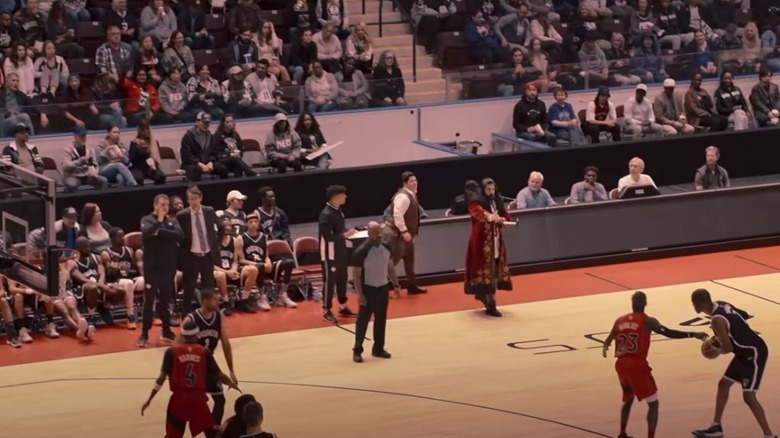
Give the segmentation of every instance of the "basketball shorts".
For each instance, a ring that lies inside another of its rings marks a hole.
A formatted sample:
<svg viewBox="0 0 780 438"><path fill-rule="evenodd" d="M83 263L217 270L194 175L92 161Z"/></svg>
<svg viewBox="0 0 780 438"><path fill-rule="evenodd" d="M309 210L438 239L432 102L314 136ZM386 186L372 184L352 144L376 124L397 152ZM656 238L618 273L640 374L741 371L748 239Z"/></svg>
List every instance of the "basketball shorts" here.
<svg viewBox="0 0 780 438"><path fill-rule="evenodd" d="M208 400L204 393L174 393L169 400L166 418L166 438L183 438L185 433L186 425L189 424L190 432L192 436L197 436L206 431L212 430L214 426L208 404Z"/></svg>
<svg viewBox="0 0 780 438"><path fill-rule="evenodd" d="M640 359L624 358L617 360L615 367L623 392L623 401L625 402L636 397L637 400L641 401L657 393L657 387L654 379L652 375L652 370L646 360Z"/></svg>
<svg viewBox="0 0 780 438"><path fill-rule="evenodd" d="M215 376L207 376L206 381L206 392L211 395L220 395L224 393L224 389L222 384L220 380Z"/></svg>
<svg viewBox="0 0 780 438"><path fill-rule="evenodd" d="M741 356L734 355L723 376L729 380L742 385L743 391L758 391L766 365L768 357L768 349L765 345L756 347L755 354L747 356Z"/></svg>

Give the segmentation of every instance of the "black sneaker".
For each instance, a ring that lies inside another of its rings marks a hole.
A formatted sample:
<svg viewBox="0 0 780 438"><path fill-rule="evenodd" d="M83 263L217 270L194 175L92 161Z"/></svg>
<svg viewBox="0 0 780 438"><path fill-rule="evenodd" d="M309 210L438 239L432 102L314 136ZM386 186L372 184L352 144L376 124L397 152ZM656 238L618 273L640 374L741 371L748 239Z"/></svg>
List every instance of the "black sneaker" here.
<svg viewBox="0 0 780 438"><path fill-rule="evenodd" d="M626 434L622 434L617 437L619 438L633 438L633 437Z"/></svg>
<svg viewBox="0 0 780 438"><path fill-rule="evenodd" d="M485 311L488 316L495 317L502 317L502 313L495 308L494 307L492 308L486 309L486 311Z"/></svg>
<svg viewBox="0 0 780 438"><path fill-rule="evenodd" d="M140 337L138 338L137 345L140 348L144 348L147 346L148 342L148 334L146 333L142 333Z"/></svg>
<svg viewBox="0 0 780 438"><path fill-rule="evenodd" d="M358 354L353 354L353 362L358 363L362 363L363 361L362 355Z"/></svg>
<svg viewBox="0 0 780 438"><path fill-rule="evenodd" d="M322 317L323 321L333 324L338 324L338 321L330 311L324 313Z"/></svg>
<svg viewBox="0 0 780 438"><path fill-rule="evenodd" d="M385 359L389 359L393 356L390 353L384 350L380 351L382 352L372 352L372 356L379 358Z"/></svg>
<svg viewBox="0 0 780 438"><path fill-rule="evenodd" d="M14 336L8 336L7 339L6 343L10 346L14 348L20 348L22 345L17 334Z"/></svg>
<svg viewBox="0 0 780 438"><path fill-rule="evenodd" d="M357 317L358 315L350 309L347 307L341 308L338 312L340 316L349 317Z"/></svg>
<svg viewBox="0 0 780 438"><path fill-rule="evenodd" d="M164 332L161 337L161 340L163 343L172 344L174 343L176 338L173 332Z"/></svg>
<svg viewBox="0 0 780 438"><path fill-rule="evenodd" d="M712 424L709 428L705 429L692 431L692 434L697 437L723 437L724 435L722 426L719 424Z"/></svg>

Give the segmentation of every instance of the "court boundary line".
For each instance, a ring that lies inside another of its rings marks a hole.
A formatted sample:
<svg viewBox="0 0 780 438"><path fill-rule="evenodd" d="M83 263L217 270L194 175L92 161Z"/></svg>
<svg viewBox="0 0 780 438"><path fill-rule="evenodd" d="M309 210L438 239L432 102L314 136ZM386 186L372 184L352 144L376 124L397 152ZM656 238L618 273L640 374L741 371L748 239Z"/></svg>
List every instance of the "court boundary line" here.
<svg viewBox="0 0 780 438"><path fill-rule="evenodd" d="M595 436L609 438L613 436L596 431L560 421L511 410L472 403L421 395L382 390L329 385L299 383L244 380L239 383L245 383L261 385L287 386L348 391L403 397L467 407L501 413L538 421L580 431ZM96 377L94 378L72 378L52 379L4 385L0 385L0 390L22 387L64 382L137 381L153 381L154 377Z"/></svg>
<svg viewBox="0 0 780 438"><path fill-rule="evenodd" d="M590 272L585 272L585 274L592 277L619 287L623 288L623 290L628 291L633 289L635 289L628 286L608 279L592 273Z"/></svg>
<svg viewBox="0 0 780 438"><path fill-rule="evenodd" d="M742 256L738 254L734 254L734 257L762 266L772 269L776 271L780 271L780 268L761 262Z"/></svg>
<svg viewBox="0 0 780 438"><path fill-rule="evenodd" d="M753 297L780 306L780 302L775 301L771 299L749 292L727 284L714 280L709 281L713 283L733 290Z"/></svg>

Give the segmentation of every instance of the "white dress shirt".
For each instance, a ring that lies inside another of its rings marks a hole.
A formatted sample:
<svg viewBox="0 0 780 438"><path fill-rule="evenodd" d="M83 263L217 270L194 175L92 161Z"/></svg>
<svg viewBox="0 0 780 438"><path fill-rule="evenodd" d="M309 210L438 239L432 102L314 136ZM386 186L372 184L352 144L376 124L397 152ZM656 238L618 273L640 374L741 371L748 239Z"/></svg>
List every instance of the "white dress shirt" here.
<svg viewBox="0 0 780 438"><path fill-rule="evenodd" d="M395 226L403 233L408 231L406 225L404 216L411 204L409 196L402 196L400 192L395 197L393 201L393 218ZM414 193L405 188L402 190L412 197L417 197Z"/></svg>
<svg viewBox="0 0 780 438"><path fill-rule="evenodd" d="M202 208L196 210L196 209L191 208L191 220L192 240L190 252L195 253L209 253L210 251L208 240L207 238L205 242L200 243L200 236L198 230L198 226L197 219L200 218L203 228L204 235L207 235L208 232Z"/></svg>

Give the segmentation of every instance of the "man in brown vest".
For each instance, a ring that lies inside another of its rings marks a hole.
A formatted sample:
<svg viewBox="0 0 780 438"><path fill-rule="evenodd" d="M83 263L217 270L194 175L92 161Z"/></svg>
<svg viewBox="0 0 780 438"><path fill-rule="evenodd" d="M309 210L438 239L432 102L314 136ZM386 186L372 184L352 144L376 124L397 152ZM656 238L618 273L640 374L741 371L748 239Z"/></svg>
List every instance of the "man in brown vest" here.
<svg viewBox="0 0 780 438"><path fill-rule="evenodd" d="M410 170L401 174L402 187L393 197L391 202L389 219L385 228L385 232L392 249L393 267L402 259L404 263L404 268L407 280L407 291L409 295L424 294L428 292L417 285L415 273L415 251L414 240L418 233L420 222L420 210L417 198L417 188L418 184L416 176ZM397 298L400 293L400 285L394 267L389 273L396 293Z"/></svg>

